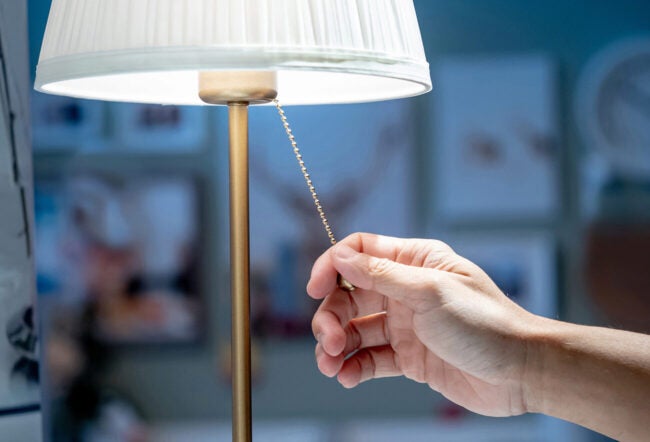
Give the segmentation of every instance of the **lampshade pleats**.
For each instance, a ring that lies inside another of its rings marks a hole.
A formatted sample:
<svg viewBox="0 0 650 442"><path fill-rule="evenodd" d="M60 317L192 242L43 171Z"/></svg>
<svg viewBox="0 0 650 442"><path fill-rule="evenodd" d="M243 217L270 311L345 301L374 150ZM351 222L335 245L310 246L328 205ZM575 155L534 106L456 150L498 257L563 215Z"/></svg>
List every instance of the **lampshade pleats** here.
<svg viewBox="0 0 650 442"><path fill-rule="evenodd" d="M281 77L299 81L291 88L288 80L279 83L287 88L278 91L288 104L297 103L364 101L412 95L430 90L430 78L412 0L53 0L47 25L37 72L36 88L48 92L117 100L200 104L193 89L187 88L183 95L161 96L160 92L150 95L141 91L129 96L130 88L120 84L125 75L134 74L133 81L155 81L154 73L177 81L179 72L197 72L203 70L275 70ZM328 97L312 97L306 85L310 82L327 80L325 73L336 74ZM371 90L349 96L345 83L360 83L363 90L368 76L384 78L373 85L383 89L374 95ZM393 79L397 87L391 94L385 88L391 84L385 79ZM107 82L108 76L123 76ZM341 80L344 74L351 75L346 81Z"/></svg>

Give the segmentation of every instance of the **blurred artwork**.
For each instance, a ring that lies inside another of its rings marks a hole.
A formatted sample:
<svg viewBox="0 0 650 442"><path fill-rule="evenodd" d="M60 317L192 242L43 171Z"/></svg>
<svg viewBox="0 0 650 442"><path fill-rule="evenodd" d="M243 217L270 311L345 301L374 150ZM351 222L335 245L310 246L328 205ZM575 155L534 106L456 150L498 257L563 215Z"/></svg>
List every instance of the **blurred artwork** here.
<svg viewBox="0 0 650 442"><path fill-rule="evenodd" d="M88 151L101 150L104 146L101 136L103 127L104 110L104 104L100 102L32 92L32 117L33 143L35 151L46 150L75 150Z"/></svg>
<svg viewBox="0 0 650 442"><path fill-rule="evenodd" d="M447 240L455 252L473 262L485 271L505 294L523 308L535 314L553 318L557 316L557 285L554 241L550 235L542 233L500 235L492 234L469 234L453 236Z"/></svg>
<svg viewBox="0 0 650 442"><path fill-rule="evenodd" d="M335 235L339 240L356 231L370 231L388 235L407 236L412 233L412 173L413 143L411 127L410 105L406 100L371 104L321 107L287 107L285 111L322 204ZM252 319L254 335L261 337L302 337L311 335L311 318L319 303L307 297L305 288L315 259L331 246L276 110L272 108L253 108L250 115L251 171L251 265Z"/></svg>
<svg viewBox="0 0 650 442"><path fill-rule="evenodd" d="M628 37L610 44L594 55L584 68L578 82L575 101L575 119L588 152L597 154L607 166L607 170L617 177L647 181L650 176L650 126L648 118L650 107L650 38L646 37Z"/></svg>
<svg viewBox="0 0 650 442"><path fill-rule="evenodd" d="M54 299L57 304L85 305L93 320L94 333L101 341L118 343L185 342L197 339L200 331L199 316L200 307L198 273L199 202L196 182L188 177L123 177L87 174L71 177L65 182L44 182L36 186L37 266L39 293Z"/></svg>
<svg viewBox="0 0 650 442"><path fill-rule="evenodd" d="M436 117L431 129L434 148L435 173L430 173L437 192L438 208L446 221L455 222L549 219L559 210L558 175L558 131L556 125L555 71L552 62L541 56L453 58L442 61L433 71L434 84L438 86L431 96Z"/></svg>
<svg viewBox="0 0 650 442"><path fill-rule="evenodd" d="M580 162L581 196L581 206L583 217L596 222L609 221L624 222L650 219L650 126L648 118L650 107L650 39L635 37L614 42L595 54L585 66L579 78L574 104L575 118L585 149Z"/></svg>
<svg viewBox="0 0 650 442"><path fill-rule="evenodd" d="M116 141L118 150L124 150L161 153L159 152L178 153L196 151L200 147L205 135L205 122L203 109L198 107L148 104L125 104L121 103L112 105L111 109L114 113L116 124Z"/></svg>

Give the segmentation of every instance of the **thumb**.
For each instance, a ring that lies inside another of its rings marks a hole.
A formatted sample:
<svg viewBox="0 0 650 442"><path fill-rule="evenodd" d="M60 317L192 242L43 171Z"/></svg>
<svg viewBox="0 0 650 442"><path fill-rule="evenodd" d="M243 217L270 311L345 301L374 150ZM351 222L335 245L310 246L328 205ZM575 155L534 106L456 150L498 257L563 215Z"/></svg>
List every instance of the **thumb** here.
<svg viewBox="0 0 650 442"><path fill-rule="evenodd" d="M412 266L401 264L386 258L380 258L356 251L344 244L339 244L332 249L332 262L337 271L347 280L358 288L374 291L404 304L415 311L422 311L439 304L438 288L440 283L440 278L444 276L444 272L435 269Z"/></svg>

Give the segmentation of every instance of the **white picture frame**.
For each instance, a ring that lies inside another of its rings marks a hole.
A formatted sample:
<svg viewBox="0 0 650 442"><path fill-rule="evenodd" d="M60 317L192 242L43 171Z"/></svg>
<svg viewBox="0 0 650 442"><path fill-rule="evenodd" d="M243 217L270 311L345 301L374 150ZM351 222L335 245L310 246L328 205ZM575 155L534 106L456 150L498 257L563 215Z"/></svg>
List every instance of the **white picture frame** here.
<svg viewBox="0 0 650 442"><path fill-rule="evenodd" d="M436 87L431 96L434 119L431 129L433 169L431 182L436 198L432 216L440 215L445 222L452 224L477 222L528 221L550 220L560 210L559 181L559 142L556 111L556 71L554 63L544 55L520 55L511 56L451 57L440 61L433 69L433 81Z"/></svg>

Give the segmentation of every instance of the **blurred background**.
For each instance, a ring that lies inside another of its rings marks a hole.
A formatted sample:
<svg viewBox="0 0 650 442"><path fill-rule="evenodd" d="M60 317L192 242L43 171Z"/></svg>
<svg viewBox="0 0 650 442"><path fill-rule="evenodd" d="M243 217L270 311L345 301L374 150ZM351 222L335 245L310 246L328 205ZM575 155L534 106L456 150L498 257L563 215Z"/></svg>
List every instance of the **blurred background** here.
<svg viewBox="0 0 650 442"><path fill-rule="evenodd" d="M528 0L415 0L435 90L419 98L372 104L286 108L287 114L337 238L359 230L389 235L440 238L484 268L508 295L537 314L577 322L650 332L650 80L650 3L644 0ZM37 279L43 343L41 375L46 441L201 441L230 439L229 310L227 116L225 108L187 108L93 102L33 93L31 103L34 162ZM507 419L488 419L468 413L422 385L399 379L376 380L349 391L316 372L309 322L317 304L308 299L304 290L313 260L329 246L275 109L268 107L251 109L251 209L254 432L259 441L599 441L607 439L558 420L533 415ZM29 0L30 67L33 77L50 2L46 0Z"/></svg>

